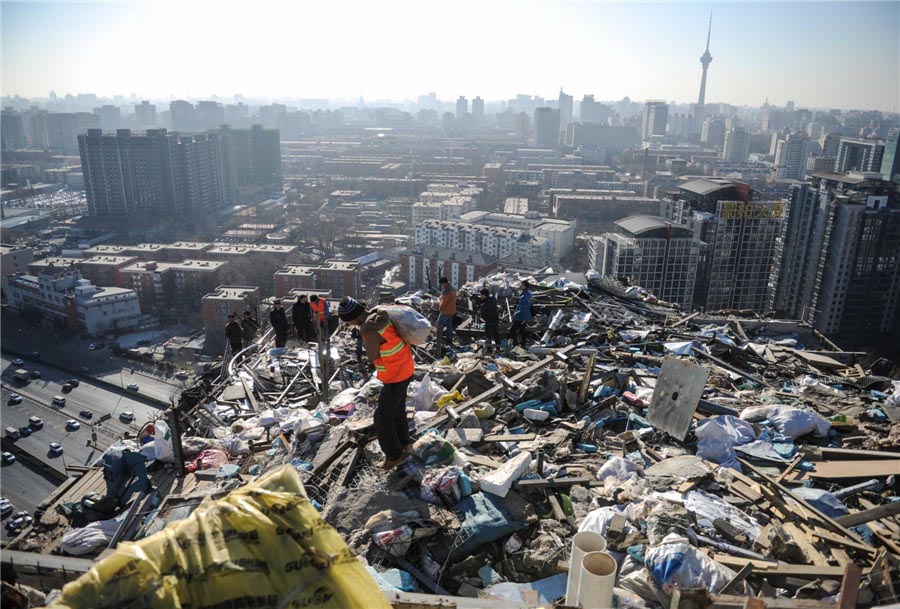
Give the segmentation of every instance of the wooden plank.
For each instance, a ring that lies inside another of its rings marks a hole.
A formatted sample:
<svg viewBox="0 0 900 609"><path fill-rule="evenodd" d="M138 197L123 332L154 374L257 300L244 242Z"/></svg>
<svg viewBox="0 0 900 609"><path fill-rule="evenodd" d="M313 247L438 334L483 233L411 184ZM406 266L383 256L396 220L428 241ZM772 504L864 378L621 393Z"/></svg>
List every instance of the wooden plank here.
<svg viewBox="0 0 900 609"><path fill-rule="evenodd" d="M818 517L824 523L837 533L860 543L865 543L865 541L861 536L837 523L834 519L830 518L801 497L797 495L781 484L774 481L763 472L744 459L738 461L762 479L771 484L782 493L789 496L796 502Z"/></svg>
<svg viewBox="0 0 900 609"><path fill-rule="evenodd" d="M482 455L476 455L465 453L464 454L466 461L473 464L488 467L495 469L502 467L503 463L501 463Z"/></svg>
<svg viewBox="0 0 900 609"><path fill-rule="evenodd" d="M596 360L596 353L591 353L587 365L581 385L579 389L577 401L579 406L585 402Z"/></svg>
<svg viewBox="0 0 900 609"><path fill-rule="evenodd" d="M555 494L550 494L548 498L550 505L555 517L558 521L565 522L567 519L566 515L558 499Z"/></svg>
<svg viewBox="0 0 900 609"><path fill-rule="evenodd" d="M900 502L893 502L873 508L851 513L846 515L835 518L835 521L845 527L852 527L867 523L876 520L900 514Z"/></svg>
<svg viewBox="0 0 900 609"><path fill-rule="evenodd" d="M532 441L538 436L533 433L526 433L524 434L498 434L486 436L484 437L483 442L517 442Z"/></svg>
<svg viewBox="0 0 900 609"><path fill-rule="evenodd" d="M891 459L900 460L900 453L896 452L878 451L873 451L858 449L828 448L828 447L811 450L804 450L803 452L808 454L808 456L817 455L822 459L838 461L858 459L861 460L871 460L875 459L882 460L889 460Z"/></svg>
<svg viewBox="0 0 900 609"><path fill-rule="evenodd" d="M795 524L791 522L785 522L782 527L793 539L796 544L801 548L808 561L816 565L823 566L828 565L826 557L817 549L813 545L809 537Z"/></svg>
<svg viewBox="0 0 900 609"><path fill-rule="evenodd" d="M867 461L863 464L858 461L824 461L816 463L814 471L808 472L808 476L813 478L834 479L867 478L880 477L894 475L900 475L900 460L889 459L891 460L873 460Z"/></svg>
<svg viewBox="0 0 900 609"><path fill-rule="evenodd" d="M852 563L846 566L840 590L838 609L855 609L861 581L861 569L855 564Z"/></svg>
<svg viewBox="0 0 900 609"><path fill-rule="evenodd" d="M852 560L847 553L847 552L840 548L832 548L828 549L834 559L840 566L845 567L852 562Z"/></svg>
<svg viewBox="0 0 900 609"><path fill-rule="evenodd" d="M710 557L717 562L733 569L740 569L749 562L754 565L754 575L775 575L800 578L801 579L815 579L821 577L841 577L845 571L842 567L834 566L804 565L765 561L715 553Z"/></svg>
<svg viewBox="0 0 900 609"><path fill-rule="evenodd" d="M710 609L744 609L747 605L748 599L752 598L756 601L760 601L765 609L837 609L837 604L811 599L796 599L772 596L767 595L759 598L736 595L717 594L710 597L711 602Z"/></svg>
<svg viewBox="0 0 900 609"><path fill-rule="evenodd" d="M738 572L720 591L721 594L729 594L736 591L739 585L753 572L754 568L753 563L746 563Z"/></svg>
<svg viewBox="0 0 900 609"><path fill-rule="evenodd" d="M857 543L821 529L817 528L817 530L813 531L812 535L817 538L836 544L855 549L875 555L878 551L872 547Z"/></svg>
<svg viewBox="0 0 900 609"><path fill-rule="evenodd" d="M791 473L794 469L803 459L802 455L798 454L794 458L787 467L775 480L776 483L782 483L786 476Z"/></svg>
<svg viewBox="0 0 900 609"><path fill-rule="evenodd" d="M560 488L580 485L589 487L602 486L602 483L596 479L591 477L571 477L567 478L539 479L519 480L512 486L519 490L534 490L550 488Z"/></svg>

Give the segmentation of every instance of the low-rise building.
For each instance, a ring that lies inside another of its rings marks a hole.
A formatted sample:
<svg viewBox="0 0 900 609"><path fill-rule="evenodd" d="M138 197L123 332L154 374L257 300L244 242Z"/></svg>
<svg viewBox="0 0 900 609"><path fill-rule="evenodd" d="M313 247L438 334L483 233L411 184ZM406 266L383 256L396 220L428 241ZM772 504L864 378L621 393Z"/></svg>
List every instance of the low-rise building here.
<svg viewBox="0 0 900 609"><path fill-rule="evenodd" d="M202 299L203 295L211 292L221 283L223 271L227 268L229 262L216 260L206 260L188 259L171 264L171 270L174 287L174 300L173 304L177 307L196 307L198 301Z"/></svg>
<svg viewBox="0 0 900 609"><path fill-rule="evenodd" d="M83 258L87 258L100 255L105 256L137 255L130 252L133 246L113 245L107 245L101 244L82 250L81 254Z"/></svg>
<svg viewBox="0 0 900 609"><path fill-rule="evenodd" d="M400 253L401 278L405 281L410 290L425 288L437 288L438 280L441 276L447 276L451 283L456 286L485 277L495 272L498 267L497 257L476 251L426 245L414 245Z"/></svg>
<svg viewBox="0 0 900 609"><path fill-rule="evenodd" d="M121 273L122 269L138 261L136 256L121 256L97 255L81 260L78 266L83 277L95 285L105 287L115 286L120 287L131 287L124 284L124 278Z"/></svg>
<svg viewBox="0 0 900 609"><path fill-rule="evenodd" d="M0 276L4 276L24 272L29 264L33 261L34 257L32 248L9 244L0 244Z"/></svg>
<svg viewBox="0 0 900 609"><path fill-rule="evenodd" d="M276 296L281 297L294 290L325 290L330 292L334 298L340 299L346 296L358 296L361 290L360 271L360 263L355 260L328 260L324 263L319 265L287 265L274 274L275 290Z"/></svg>
<svg viewBox="0 0 900 609"><path fill-rule="evenodd" d="M115 287L101 288L93 285L76 270L67 270L56 273L39 275L19 274L3 277L3 288L10 308L22 311L39 311L45 318L65 324L70 330L89 336L127 331L139 326L143 320L137 295L133 290Z"/></svg>
<svg viewBox="0 0 900 609"><path fill-rule="evenodd" d="M172 270L173 263L151 261L137 261L121 270L121 274L124 279L123 283L124 287L133 289L138 296L142 307L148 310L158 311L171 308L174 301L174 282Z"/></svg>

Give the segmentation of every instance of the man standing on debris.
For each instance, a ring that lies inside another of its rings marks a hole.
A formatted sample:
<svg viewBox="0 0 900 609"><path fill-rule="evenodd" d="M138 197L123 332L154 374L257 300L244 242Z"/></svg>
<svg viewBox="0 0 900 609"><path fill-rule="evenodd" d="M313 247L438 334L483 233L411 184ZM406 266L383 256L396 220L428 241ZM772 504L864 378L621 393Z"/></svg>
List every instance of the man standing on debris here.
<svg viewBox="0 0 900 609"><path fill-rule="evenodd" d="M489 349L500 348L499 321L499 315L496 298L490 292L489 288L482 288L480 291L480 297L479 314L484 322L484 330L485 336L484 351L486 355Z"/></svg>
<svg viewBox="0 0 900 609"><path fill-rule="evenodd" d="M441 292L440 298L439 315L437 322L438 331L442 333L442 338L447 346L452 344L454 327L453 320L457 312L457 293L454 287L450 283L447 277L442 277L438 280Z"/></svg>
<svg viewBox="0 0 900 609"><path fill-rule="evenodd" d="M230 347L232 355L233 356L242 350L242 342L243 334L240 322L238 322L236 314L232 312L228 314L228 320L225 327L225 335Z"/></svg>
<svg viewBox="0 0 900 609"><path fill-rule="evenodd" d="M382 311L368 312L362 304L350 297L346 297L339 303L338 317L347 324L359 327L366 354L375 366L378 378L383 384L374 415L374 423L379 444L385 455L384 469L389 470L400 464L411 449L411 443L406 412L406 401L407 389L414 373L414 362L411 348L400 336L386 312Z"/></svg>
<svg viewBox="0 0 900 609"><path fill-rule="evenodd" d="M313 294L309 300L309 306L311 311L313 323L315 328L314 332L323 340L328 337L329 333L328 328L328 310L327 305L324 299L320 299L317 294Z"/></svg>
<svg viewBox="0 0 900 609"><path fill-rule="evenodd" d="M242 330L243 342L248 345L253 341L259 328L259 324L255 318L254 319L250 310L245 310L240 323Z"/></svg>
<svg viewBox="0 0 900 609"><path fill-rule="evenodd" d="M531 310L532 302L532 294L530 290L530 283L526 280L521 281L521 294L515 311L513 315L513 323L510 330L510 334L513 345L520 344L523 348L526 346L527 324L532 318ZM516 339L519 334L519 340Z"/></svg>
<svg viewBox="0 0 900 609"><path fill-rule="evenodd" d="M300 294L296 302L292 308L292 320L298 339L307 342L315 340L315 334L313 329L312 312L308 298L306 294Z"/></svg>
<svg viewBox="0 0 900 609"><path fill-rule="evenodd" d="M273 308L270 313L269 319L275 334L275 348L283 348L286 344L289 327L281 299L275 299L273 303Z"/></svg>

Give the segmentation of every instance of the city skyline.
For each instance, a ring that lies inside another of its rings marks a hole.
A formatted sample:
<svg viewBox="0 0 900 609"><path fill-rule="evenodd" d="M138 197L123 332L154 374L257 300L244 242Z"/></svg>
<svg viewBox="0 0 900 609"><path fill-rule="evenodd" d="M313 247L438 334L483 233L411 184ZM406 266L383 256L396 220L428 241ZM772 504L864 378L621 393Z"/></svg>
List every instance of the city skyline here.
<svg viewBox="0 0 900 609"><path fill-rule="evenodd" d="M479 95L487 101L507 99L524 90L553 99L560 87L577 99L592 92L599 99L663 99L689 103L696 99L701 73L698 59L704 51L710 10L714 13L710 51L716 60L709 68L706 100L743 106L782 105L791 99L797 106L897 111L900 104L900 2L811 3L569 3L529 4L526 11L505 3L420 6L393 3L393 12L358 3L284 5L264 3L247 12L237 3L212 11L210 3L111 3L3 2L3 95L44 98L52 89L59 94L91 92L104 97L118 94L157 99L228 97L239 92L247 97L412 100L425 91L435 91L442 100ZM192 26L160 45L135 46L133 40L154 40L150 33L171 30L174 24ZM876 61L860 61L860 44ZM452 36L435 36L435 23L441 23L441 32Z"/></svg>

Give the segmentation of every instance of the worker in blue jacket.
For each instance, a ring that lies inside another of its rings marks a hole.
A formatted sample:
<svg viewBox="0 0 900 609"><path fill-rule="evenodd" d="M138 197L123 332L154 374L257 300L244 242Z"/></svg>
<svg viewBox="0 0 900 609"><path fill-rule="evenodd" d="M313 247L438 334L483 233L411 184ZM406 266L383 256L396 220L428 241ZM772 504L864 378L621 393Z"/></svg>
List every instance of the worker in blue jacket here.
<svg viewBox="0 0 900 609"><path fill-rule="evenodd" d="M513 322L510 331L510 336L514 345L520 344L523 348L526 346L527 324L532 318L532 293L530 290L530 283L526 280L521 281L521 294L515 311L513 315Z"/></svg>

